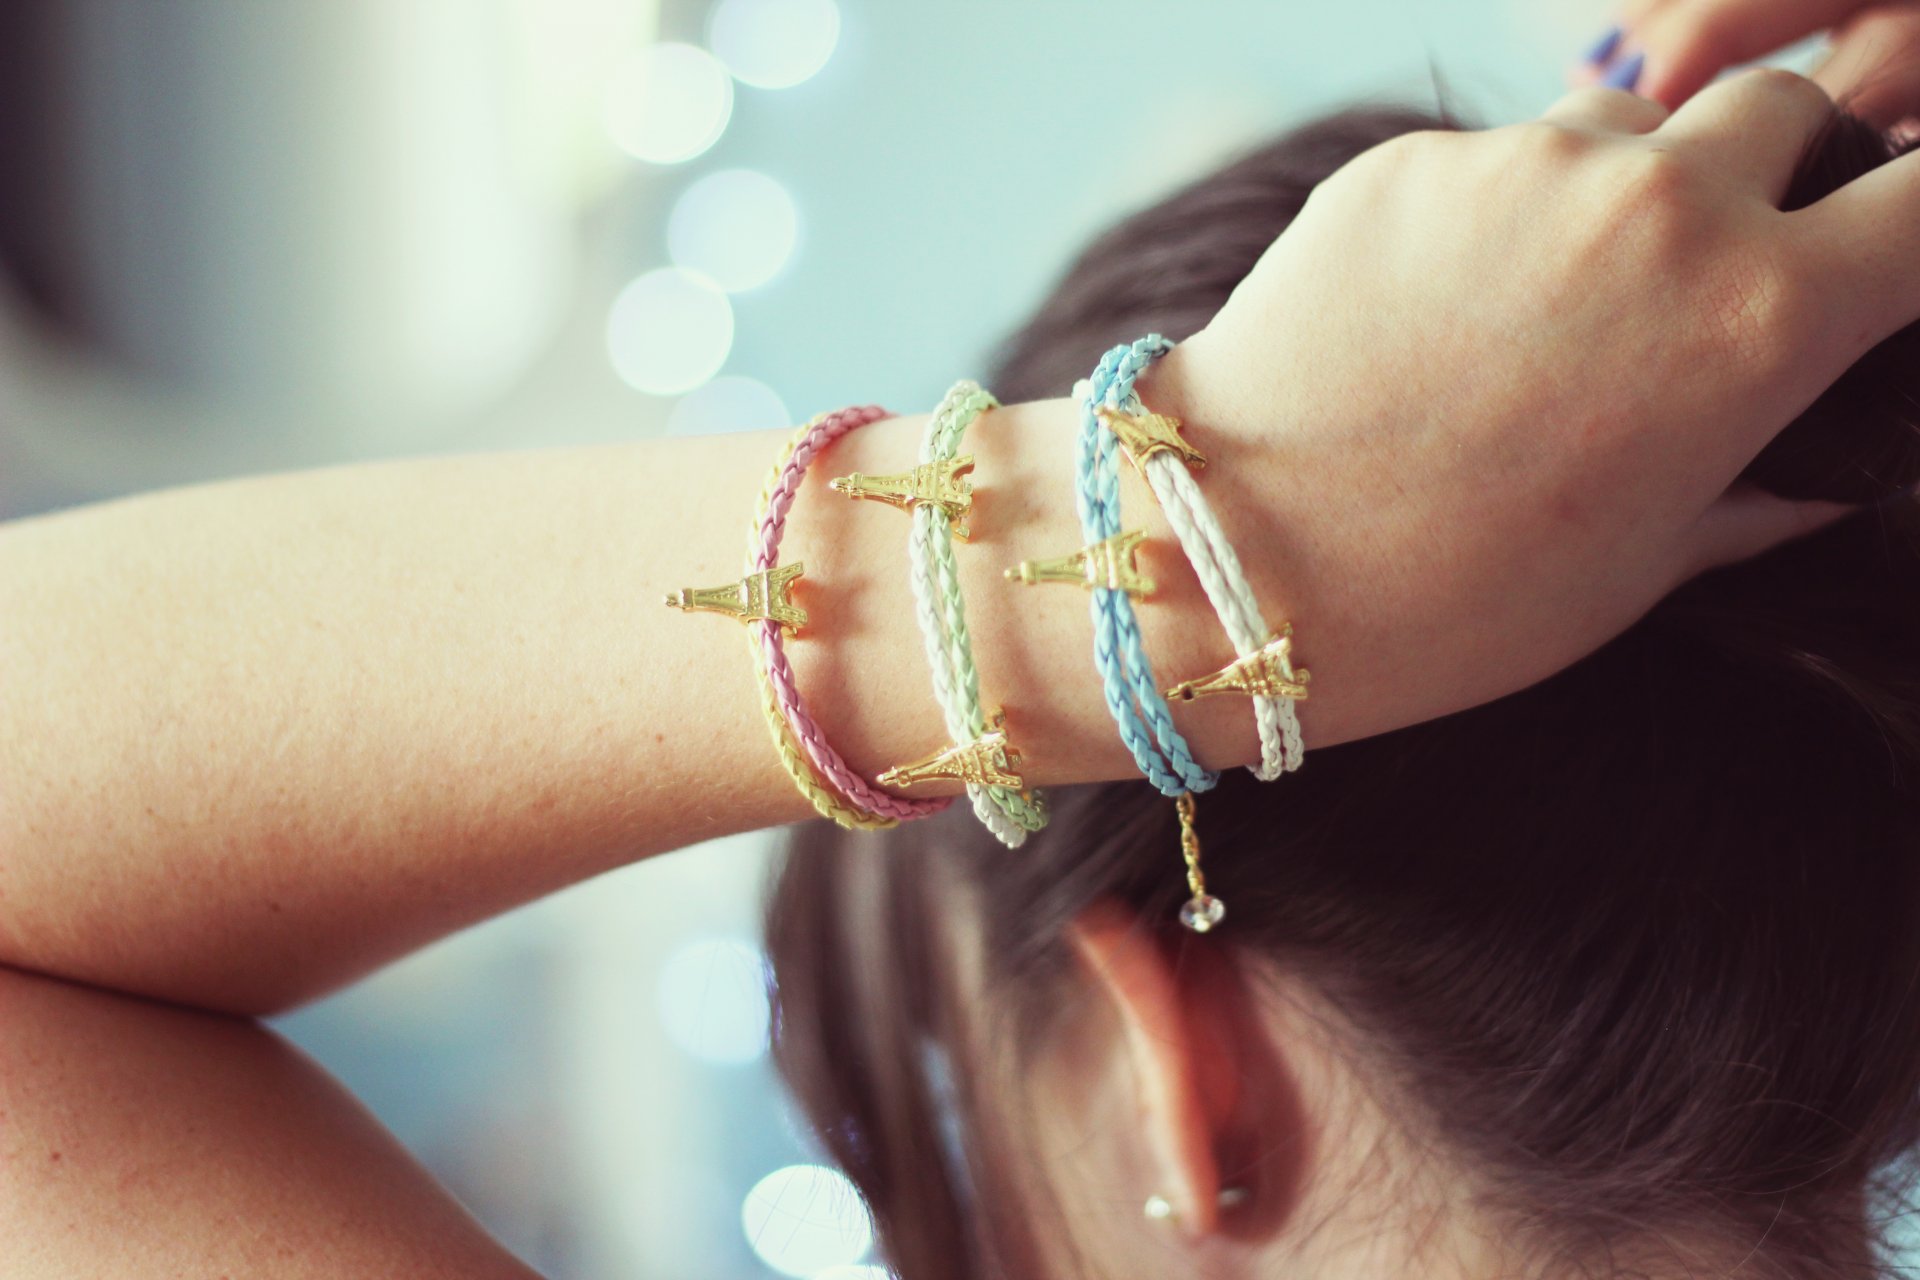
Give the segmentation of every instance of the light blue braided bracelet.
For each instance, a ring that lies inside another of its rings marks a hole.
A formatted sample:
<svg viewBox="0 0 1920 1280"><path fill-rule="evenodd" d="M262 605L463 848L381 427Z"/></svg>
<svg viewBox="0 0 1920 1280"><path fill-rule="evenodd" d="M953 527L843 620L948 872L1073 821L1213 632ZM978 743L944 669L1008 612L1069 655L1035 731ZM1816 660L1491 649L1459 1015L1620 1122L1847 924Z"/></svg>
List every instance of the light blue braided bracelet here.
<svg viewBox="0 0 1920 1280"><path fill-rule="evenodd" d="M1141 772L1163 793L1173 796L1212 789L1219 775L1201 768L1173 723L1170 707L1154 680L1126 583L1117 572L1108 574L1108 583L1092 587L1091 597L1095 659L1107 704ZM1078 442L1076 507L1087 544L1105 546L1116 570L1124 567L1118 558L1132 549L1114 540L1140 537L1122 533L1116 437L1099 422L1096 410L1102 407L1133 415L1144 411L1133 389L1137 375L1173 345L1156 333L1116 347L1105 353L1079 396L1081 419Z"/></svg>
<svg viewBox="0 0 1920 1280"><path fill-rule="evenodd" d="M1194 794L1215 787L1219 775L1201 768L1173 723L1170 707L1153 678L1130 594L1148 595L1154 587L1133 562L1144 533L1122 529L1119 497L1118 440L1101 415L1149 418L1133 389L1137 375L1174 345L1157 333L1107 351L1088 380L1075 388L1081 418L1076 457L1076 507L1086 545L1073 554L1052 560L1024 561L1006 575L1024 583L1071 582L1090 589L1095 658L1106 703L1140 770L1157 789L1175 798L1180 824L1181 848L1192 896L1179 912L1180 923L1196 932L1208 932L1224 919L1224 903L1208 893L1200 865L1200 846L1195 826Z"/></svg>

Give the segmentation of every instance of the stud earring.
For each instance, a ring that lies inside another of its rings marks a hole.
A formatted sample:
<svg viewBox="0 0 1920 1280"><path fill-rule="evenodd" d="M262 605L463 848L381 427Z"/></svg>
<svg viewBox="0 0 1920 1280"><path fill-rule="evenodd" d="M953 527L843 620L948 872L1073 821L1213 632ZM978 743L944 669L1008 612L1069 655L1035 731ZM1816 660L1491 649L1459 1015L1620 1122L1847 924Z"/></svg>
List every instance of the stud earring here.
<svg viewBox="0 0 1920 1280"><path fill-rule="evenodd" d="M1148 1197L1143 1208L1143 1214L1149 1221L1170 1222L1176 1219L1177 1213L1171 1201L1163 1195L1155 1194ZM1223 1209L1230 1209L1244 1203L1250 1196L1248 1188L1240 1186L1222 1187L1218 1194L1217 1203Z"/></svg>

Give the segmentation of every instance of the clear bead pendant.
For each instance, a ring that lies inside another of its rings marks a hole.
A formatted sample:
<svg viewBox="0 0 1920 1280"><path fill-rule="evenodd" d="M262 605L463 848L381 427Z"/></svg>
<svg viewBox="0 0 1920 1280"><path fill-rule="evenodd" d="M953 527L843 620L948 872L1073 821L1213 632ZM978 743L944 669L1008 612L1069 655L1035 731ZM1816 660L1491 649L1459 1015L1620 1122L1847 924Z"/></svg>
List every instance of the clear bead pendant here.
<svg viewBox="0 0 1920 1280"><path fill-rule="evenodd" d="M1195 896L1180 909L1179 916L1180 924L1196 933L1207 933L1219 924L1224 918L1226 911L1224 904L1220 899L1204 893Z"/></svg>

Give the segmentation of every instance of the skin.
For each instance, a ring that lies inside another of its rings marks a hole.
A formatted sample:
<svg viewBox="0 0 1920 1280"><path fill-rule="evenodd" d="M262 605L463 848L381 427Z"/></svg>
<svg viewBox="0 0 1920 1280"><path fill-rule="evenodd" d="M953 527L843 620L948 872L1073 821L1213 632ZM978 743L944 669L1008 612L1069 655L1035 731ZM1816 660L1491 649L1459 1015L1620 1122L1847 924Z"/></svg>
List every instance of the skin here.
<svg viewBox="0 0 1920 1280"><path fill-rule="evenodd" d="M0 1221L6 1242L0 1274L44 1280L113 1280L166 1276L328 1277L374 1275L453 1280L530 1280L535 1275L497 1245L341 1085L273 1033L247 1021L108 993L0 968L0 1025L8 1029L0 1054Z"/></svg>
<svg viewBox="0 0 1920 1280"><path fill-rule="evenodd" d="M134 997L241 1017L289 1008L462 925L614 866L701 839L806 816L768 748L742 638L730 620L661 609L661 592L738 574L745 512L777 441L744 437L335 468L168 491L0 527L0 671L34 676L0 681L0 959L40 1031L0 1042L7 1103L13 1177L38 1164L65 1107L103 1135L69 1171L63 1214L39 1195L0 1197L0 1232L90 1275L113 1275L123 1220L82 1207L128 1177L109 1147L166 1158L184 1139L116 1107L87 1020L123 1014L131 1044L226 1024ZM1618 92L1576 92L1539 121L1475 135L1415 134L1367 153L1323 185L1214 321L1142 382L1147 404L1182 417L1212 463L1201 475L1271 619L1290 618L1315 685L1301 718L1310 748L1389 730L1517 690L1593 650L1685 578L1813 528L1838 510L1728 490L1741 466L1862 352L1920 314L1920 157L1905 159L1791 216L1773 205L1830 102L1808 81L1772 72L1716 85L1673 114ZM1015 589L998 578L1010 562L1072 549L1070 405L1054 400L994 412L969 434L982 496L961 564L980 671L1039 785L1131 775L1086 665L1086 600L1075 588ZM814 626L790 651L828 737L867 776L942 739L902 585L900 514L826 493L828 476L909 466L922 420L904 419L856 431L815 464L787 531ZM1169 1193L1201 1238L1218 1232L1207 1205L1229 1116L1209 1108L1209 1035L1167 1023L1178 985L1146 962L1114 961L1113 920L1084 921L1094 1019L1079 1050L1144 1119L1103 1171L1107 1204ZM1124 507L1152 539L1145 566L1164 588L1142 615L1158 671L1197 674L1232 656L1143 485L1127 477ZM1230 1059L1279 1064L1246 1080L1248 1098L1282 1078L1303 1081L1299 1115L1321 1115L1354 1084L1284 1027ZM1259 754L1244 703L1183 707L1180 726L1212 767L1251 763ZM163 1076L217 1163L258 1137L178 1073ZM215 1181L171 1195L180 1248L254 1211ZM241 1074L285 1071L255 1035L206 1045ZM1266 1208L1254 1248L1298 1251L1304 1220L1283 1204ZM1114 1097L1092 1088L1064 1097L1057 1124L1092 1128ZM1330 1196L1337 1160L1297 1169L1295 1207ZM332 1176L393 1165L371 1141L339 1157Z"/></svg>

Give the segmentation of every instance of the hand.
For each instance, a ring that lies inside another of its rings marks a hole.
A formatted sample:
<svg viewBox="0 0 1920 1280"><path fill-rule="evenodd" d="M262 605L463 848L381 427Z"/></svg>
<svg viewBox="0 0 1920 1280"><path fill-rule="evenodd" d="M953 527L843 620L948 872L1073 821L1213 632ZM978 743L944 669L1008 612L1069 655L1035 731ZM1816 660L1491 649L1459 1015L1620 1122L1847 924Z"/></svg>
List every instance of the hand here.
<svg viewBox="0 0 1920 1280"><path fill-rule="evenodd" d="M1757 59L1816 32L1829 31L1831 52L1811 77L1855 114L1884 130L1920 114L1920 4L1900 0L1624 0L1616 40L1604 60L1579 63L1568 75L1575 85L1607 82L1631 89L1671 109L1677 107L1729 66ZM1644 60L1633 77L1636 58Z"/></svg>
<svg viewBox="0 0 1920 1280"><path fill-rule="evenodd" d="M1398 716L1340 711L1341 739L1451 711L1521 688L1571 663L1622 630L1684 579L1817 527L1846 510L1729 487L1758 451L1870 346L1920 313L1920 154L1887 165L1796 214L1775 208L1808 141L1834 109L1813 83L1782 71L1755 71L1707 89L1675 113L1617 90L1577 90L1537 121L1482 133L1413 133L1368 151L1321 186L1212 323L1169 356L1145 395L1172 399L1189 419L1247 441L1258 475L1214 467L1208 482L1245 487L1222 504L1273 523L1246 536L1261 598L1287 603L1317 689L1400 708Z"/></svg>

